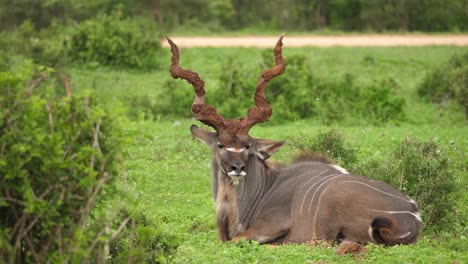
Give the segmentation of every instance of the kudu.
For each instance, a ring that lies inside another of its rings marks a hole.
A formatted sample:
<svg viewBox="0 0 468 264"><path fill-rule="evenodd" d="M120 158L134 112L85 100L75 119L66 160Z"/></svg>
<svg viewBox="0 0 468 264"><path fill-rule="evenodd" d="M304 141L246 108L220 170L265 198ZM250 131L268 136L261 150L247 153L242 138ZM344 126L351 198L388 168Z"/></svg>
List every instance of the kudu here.
<svg viewBox="0 0 468 264"><path fill-rule="evenodd" d="M258 123L267 121L272 114L272 110L265 97L265 91L268 81L286 71L282 54L282 37L280 37L274 49L276 65L262 73L257 85L254 98L255 106L249 109L246 116L238 119L228 120L218 113L215 108L205 102L205 94L204 83L197 73L179 67L179 50L175 43L167 37L172 53L171 76L176 79L181 77L193 86L195 95L191 110L194 117L203 123L214 128L214 133L192 125L191 130L194 137L207 144L213 152L211 164L211 187L216 206L216 218L220 239L224 241L237 241L241 238L258 241L260 243L305 243L318 240L355 242L362 243L374 242L388 245L412 243L416 241L421 220L420 214L416 203L395 189L383 182L356 175L351 175L344 169L335 165L306 159L302 159L288 167L280 168L267 161L285 142L253 138L248 135L249 130Z"/></svg>

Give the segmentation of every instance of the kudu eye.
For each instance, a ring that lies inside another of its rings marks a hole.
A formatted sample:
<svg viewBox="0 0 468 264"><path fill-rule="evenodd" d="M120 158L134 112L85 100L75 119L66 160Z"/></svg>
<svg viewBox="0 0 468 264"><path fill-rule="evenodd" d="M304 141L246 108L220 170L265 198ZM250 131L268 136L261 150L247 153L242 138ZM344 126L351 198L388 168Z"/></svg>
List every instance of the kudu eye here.
<svg viewBox="0 0 468 264"><path fill-rule="evenodd" d="M243 147L247 150L249 150L251 146L252 145L248 144Z"/></svg>
<svg viewBox="0 0 468 264"><path fill-rule="evenodd" d="M225 146L223 144L219 143L218 142L217 146L219 149L223 149Z"/></svg>

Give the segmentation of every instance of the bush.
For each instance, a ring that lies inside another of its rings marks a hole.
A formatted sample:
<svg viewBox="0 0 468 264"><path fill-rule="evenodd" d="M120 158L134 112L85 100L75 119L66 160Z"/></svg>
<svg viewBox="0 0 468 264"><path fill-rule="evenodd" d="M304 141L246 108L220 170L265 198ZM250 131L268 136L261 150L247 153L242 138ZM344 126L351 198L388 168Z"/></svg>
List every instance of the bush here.
<svg viewBox="0 0 468 264"><path fill-rule="evenodd" d="M358 117L360 123L380 125L389 122L400 121L406 118L404 112L405 100L397 95L398 83L392 79L382 81L374 80L369 85L363 86L355 83L353 75L347 74L338 80L321 79L308 72L309 67L305 56L292 56L285 58L287 65L286 74L277 77L268 84L266 95L273 108L272 120L281 122L314 117L318 117L326 123L345 120L354 120ZM227 117L234 118L245 115L246 110L253 105L254 88L262 71L269 67L271 59L271 50L268 50L268 57L264 51L261 63L256 67L248 67L238 63L235 58L227 59L220 77L221 89L216 90L212 97L215 102L224 102L219 108L220 112Z"/></svg>
<svg viewBox="0 0 468 264"><path fill-rule="evenodd" d="M453 206L451 202L450 195L456 188L453 175L448 169L448 160L443 153L434 142L419 142L415 140L407 139L400 144L400 148L395 153L395 159L398 161L396 169L396 177L392 177L392 182L396 184L398 182L401 190L418 201L421 208L425 215L425 222L429 225L446 224L445 219L452 211Z"/></svg>
<svg viewBox="0 0 468 264"><path fill-rule="evenodd" d="M160 120L164 118L177 117L191 118L191 107L194 95L193 93L193 89L188 89L186 82L172 80L165 81L162 86L158 87L160 96L156 98L147 96L131 96L129 99L129 107L128 116L133 120L143 119L156 120ZM186 108L180 106L186 106Z"/></svg>
<svg viewBox="0 0 468 264"><path fill-rule="evenodd" d="M34 30L33 26L30 21L27 20L22 23L22 25L13 31L6 31L0 32L0 48L9 54L21 55L27 58L33 59L34 62L42 65L53 66L51 67L61 66L68 63L68 60L63 42L65 38L63 33L64 29L62 26L55 24L51 25L49 28L38 31Z"/></svg>
<svg viewBox="0 0 468 264"><path fill-rule="evenodd" d="M447 229L456 217L454 214L454 205L452 195L457 188L453 174L449 169L448 158L444 156L444 152L433 141L423 142L413 139L408 138L401 142L399 147L395 150L393 158L383 161L372 161L358 169L361 173L371 175L380 179L390 184L398 189L418 202L419 207L423 214L423 219L425 223L432 230L442 230Z"/></svg>
<svg viewBox="0 0 468 264"><path fill-rule="evenodd" d="M4 108L0 112L0 140L2 144L0 152L0 230L1 245L0 254L1 262L10 262L15 258L17 262L29 263L98 261L103 255L103 242L102 223L92 211L93 206L101 195L111 196L114 192L109 184L117 173L115 163L119 147L118 129L109 113L96 106L91 98L84 96L60 96L65 93L63 86L54 88L47 80L53 73L52 68L39 73L39 78L32 81L27 90L23 88L26 77L9 72L0 72L0 105Z"/></svg>
<svg viewBox="0 0 468 264"><path fill-rule="evenodd" d="M366 117L375 124L383 124L392 121L398 121L405 120L406 117L404 111L405 100L395 94L399 87L398 83L392 79L387 80L384 80L379 83L374 83L368 87L360 88L360 93L353 105L356 110L360 112L360 116L362 115Z"/></svg>
<svg viewBox="0 0 468 264"><path fill-rule="evenodd" d="M428 73L418 88L418 94L432 101L433 102L441 104L449 100L457 101L463 108L465 113L466 118L468 115L468 52L461 54L454 54L446 65L433 69L432 72Z"/></svg>
<svg viewBox="0 0 468 264"><path fill-rule="evenodd" d="M178 246L179 242L175 237L168 235L159 228L142 213L131 213L122 208L114 222L114 226L118 226L122 227L121 231L114 238L110 244L110 263L168 263L172 255Z"/></svg>
<svg viewBox="0 0 468 264"><path fill-rule="evenodd" d="M0 50L0 71L4 71L8 70L10 62L10 58L7 54L7 53L2 50Z"/></svg>
<svg viewBox="0 0 468 264"><path fill-rule="evenodd" d="M237 118L241 116L245 116L249 107L253 106L254 102L253 101L254 89L256 81L253 81L260 76L255 71L239 63L235 58L231 57L226 59L222 67L221 74L219 78L222 88L215 90L212 95L209 96L213 102L222 102L222 104L217 104L218 111L227 118Z"/></svg>
<svg viewBox="0 0 468 264"><path fill-rule="evenodd" d="M327 157L331 157L339 163L346 167L353 164L357 162L357 149L353 147L346 143L343 134L337 130L333 129L327 132L320 132L314 139L310 139L305 136L300 140L294 141L292 144L296 147L305 152L312 153L319 152Z"/></svg>
<svg viewBox="0 0 468 264"><path fill-rule="evenodd" d="M9 70L0 72L0 104L3 108L0 113L0 209L0 263L14 263L102 263L110 259L112 263L120 263L129 261L155 263L167 262L178 242L157 227L157 222L147 220L143 214L137 211L138 201L118 188L118 159L123 166L123 160L118 158L122 140L116 113L119 109L105 110L96 105L89 95L71 95L67 78L50 68L37 67L29 60L15 67L22 70L18 74ZM33 81L27 81L34 74ZM133 208L129 214L127 208Z"/></svg>
<svg viewBox="0 0 468 264"><path fill-rule="evenodd" d="M160 49L159 42L154 34L147 34L148 29L128 18L124 18L119 12L115 12L110 15L102 15L84 22L79 25L76 32L72 36L68 44L68 53L73 61L84 63L98 63L102 65L106 65L122 67L130 67L142 69L157 69L159 65L157 61L158 50Z"/></svg>

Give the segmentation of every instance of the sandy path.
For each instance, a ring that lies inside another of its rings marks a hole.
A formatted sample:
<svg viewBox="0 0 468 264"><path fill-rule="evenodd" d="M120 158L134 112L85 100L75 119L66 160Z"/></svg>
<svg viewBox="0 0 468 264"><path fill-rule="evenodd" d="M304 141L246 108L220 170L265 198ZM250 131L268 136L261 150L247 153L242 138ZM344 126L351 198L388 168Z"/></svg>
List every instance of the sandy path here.
<svg viewBox="0 0 468 264"><path fill-rule="evenodd" d="M401 46L416 46L439 45L468 46L468 34L459 34L457 35L354 35L332 36L285 36L283 42L285 46L292 47L297 47L312 46L321 47L342 46L346 47L373 46L378 47ZM270 47L276 43L278 36L244 36L240 37L171 37L179 47ZM163 46L168 47L167 41L163 41Z"/></svg>

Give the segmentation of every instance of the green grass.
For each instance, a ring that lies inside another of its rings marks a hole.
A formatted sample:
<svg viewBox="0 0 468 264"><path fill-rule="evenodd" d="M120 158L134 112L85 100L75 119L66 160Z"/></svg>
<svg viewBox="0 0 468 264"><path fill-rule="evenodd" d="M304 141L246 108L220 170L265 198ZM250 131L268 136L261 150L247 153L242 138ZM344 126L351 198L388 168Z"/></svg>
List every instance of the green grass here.
<svg viewBox="0 0 468 264"><path fill-rule="evenodd" d="M177 238L179 246L172 260L177 263L313 263L317 262L338 263L355 263L355 259L351 256L341 257L334 255L335 248L324 246L289 245L276 248L245 242L235 245L231 243L221 243L217 236L215 224L215 210L210 187L210 150L198 141L193 139L189 131L190 124L199 122L176 117L161 117L158 122L139 119L131 121L124 118L123 123L127 143L123 155L127 178L128 195L139 201L137 211L143 211L146 217L160 223L162 229ZM451 105L437 106L424 101L417 96L416 88L426 73L434 67L446 62L453 53L466 52L467 47L447 47L351 48L309 48L293 49L284 47L285 58L299 54L307 57L311 74L326 78L338 78L347 73L353 74L359 83L366 83L373 79L395 79L401 87L397 92L407 100L405 111L410 118L407 122L379 127L369 126L359 126L359 116L352 126L344 124L323 125L320 120L293 120L280 124L271 122L259 125L252 129L251 136L292 142L305 137L314 137L320 132L335 128L343 133L347 142L358 149L358 158L361 164L373 160L386 160L408 135L422 141L433 140L445 151L458 183L461 187L461 193L454 194L457 214L468 218L468 193L462 191L468 189L467 161L468 145L468 129L464 115L457 107ZM75 66L68 69L76 92L91 90L101 103L113 107L129 107L126 101L133 96L146 96L155 100L161 97L161 88L166 81L183 82L179 80L172 80L169 73L170 53L166 49L160 59L168 63L155 71L147 72L111 69L103 67L88 68ZM418 244L386 248L373 245L366 246L370 252L361 259L363 263L468 263L466 219L458 219L457 223L438 234L423 232ZM206 83L207 99L219 86L220 65L229 57L236 56L241 64L259 63L262 50L250 48L194 48L181 50L181 65L199 73ZM287 144L273 158L287 163L297 150ZM190 105L175 106L190 109ZM223 102L211 102L216 106ZM185 84L184 89L193 89ZM252 94L255 86L253 82Z"/></svg>

